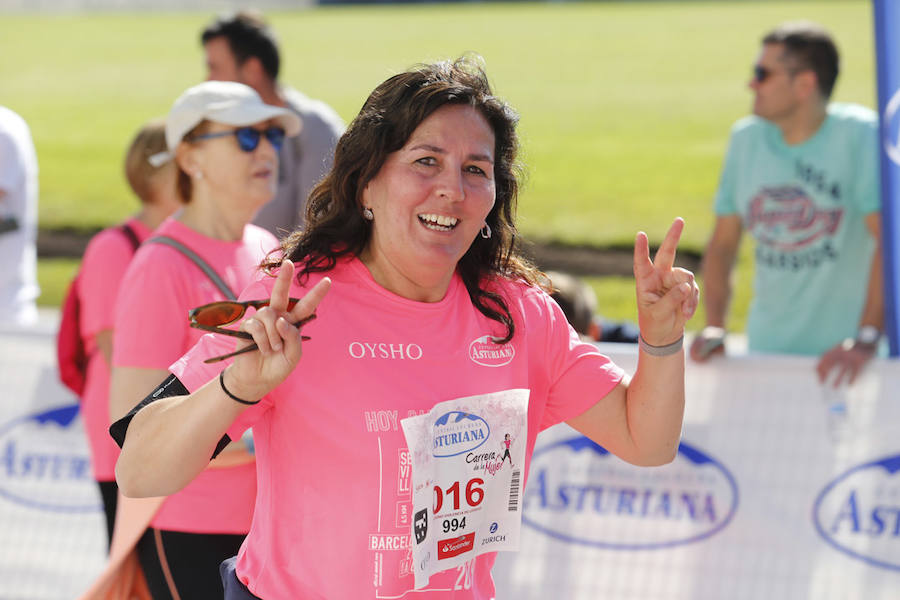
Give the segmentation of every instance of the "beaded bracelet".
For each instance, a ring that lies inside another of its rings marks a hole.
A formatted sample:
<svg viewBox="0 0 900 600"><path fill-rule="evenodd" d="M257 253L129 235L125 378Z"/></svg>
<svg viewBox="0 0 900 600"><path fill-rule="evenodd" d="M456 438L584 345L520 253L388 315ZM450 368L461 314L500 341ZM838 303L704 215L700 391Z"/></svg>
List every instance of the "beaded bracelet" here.
<svg viewBox="0 0 900 600"><path fill-rule="evenodd" d="M683 347L684 336L682 335L679 339L672 343L667 345L659 346L650 345L643 337L642 335L639 335L639 348L646 353L653 356L663 357L678 353Z"/></svg>
<svg viewBox="0 0 900 600"><path fill-rule="evenodd" d="M233 400L239 403L246 405L254 405L260 402L260 400L254 401L248 401L240 398L231 393L226 387L224 383L224 368L220 373L219 378L219 382L221 387L225 394Z"/></svg>

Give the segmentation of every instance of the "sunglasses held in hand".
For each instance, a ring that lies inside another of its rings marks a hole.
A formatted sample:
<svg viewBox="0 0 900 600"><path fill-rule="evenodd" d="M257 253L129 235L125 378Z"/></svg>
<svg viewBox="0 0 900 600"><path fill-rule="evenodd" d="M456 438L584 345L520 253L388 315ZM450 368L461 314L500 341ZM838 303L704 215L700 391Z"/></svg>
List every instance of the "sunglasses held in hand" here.
<svg viewBox="0 0 900 600"><path fill-rule="evenodd" d="M268 305L270 300L233 301L219 301L200 306L191 310L189 314L189 325L194 328L248 340L252 340L252 335L244 331L224 328L224 326L234 323L244 315L248 307L258 309ZM206 359L204 363L214 363L248 352L258 349L257 343L253 343L234 352L220 356ZM317 317L314 313L293 324L298 329ZM291 310L300 299L289 298L287 310ZM304 341L308 341L310 337L305 335L300 337Z"/></svg>
<svg viewBox="0 0 900 600"><path fill-rule="evenodd" d="M276 151L280 150L283 144L285 137L285 129L278 127L270 127L262 131L249 127L242 127L232 130L196 135L186 139L188 141L194 141L228 136L232 135L236 136L240 149L245 152L253 152L257 147L263 134L269 141Z"/></svg>

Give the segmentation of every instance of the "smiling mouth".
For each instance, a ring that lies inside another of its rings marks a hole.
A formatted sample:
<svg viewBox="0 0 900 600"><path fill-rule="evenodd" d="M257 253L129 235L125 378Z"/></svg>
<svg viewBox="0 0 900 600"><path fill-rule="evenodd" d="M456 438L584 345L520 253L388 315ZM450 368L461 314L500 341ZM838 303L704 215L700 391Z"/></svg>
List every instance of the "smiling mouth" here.
<svg viewBox="0 0 900 600"><path fill-rule="evenodd" d="M439 231L444 232L453 230L459 222L457 218L433 214L421 214L417 217L425 227L434 231Z"/></svg>

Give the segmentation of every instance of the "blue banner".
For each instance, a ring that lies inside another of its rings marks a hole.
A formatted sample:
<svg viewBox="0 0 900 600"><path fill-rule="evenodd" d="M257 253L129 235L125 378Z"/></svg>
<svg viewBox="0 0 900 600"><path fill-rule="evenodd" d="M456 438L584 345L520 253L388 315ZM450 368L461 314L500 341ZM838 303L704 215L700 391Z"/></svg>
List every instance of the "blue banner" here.
<svg viewBox="0 0 900 600"><path fill-rule="evenodd" d="M890 342L890 353L892 357L900 356L900 272L900 2L893 0L873 0L880 124L882 201L882 233L884 256L885 290L885 330Z"/></svg>

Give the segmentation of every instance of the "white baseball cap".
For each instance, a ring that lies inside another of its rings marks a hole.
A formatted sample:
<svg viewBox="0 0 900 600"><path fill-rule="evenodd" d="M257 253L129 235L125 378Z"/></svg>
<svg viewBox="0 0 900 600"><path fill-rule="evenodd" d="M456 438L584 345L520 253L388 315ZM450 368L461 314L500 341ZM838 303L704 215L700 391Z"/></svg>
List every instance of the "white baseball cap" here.
<svg viewBox="0 0 900 600"><path fill-rule="evenodd" d="M153 155L148 160L153 166L160 166L174 157L175 151L184 136L204 120L235 126L246 126L273 119L283 127L287 136L295 136L301 131L301 120L294 112L286 108L265 104L254 89L241 83L226 81L207 81L189 88L176 99L166 119L165 130L167 150Z"/></svg>

